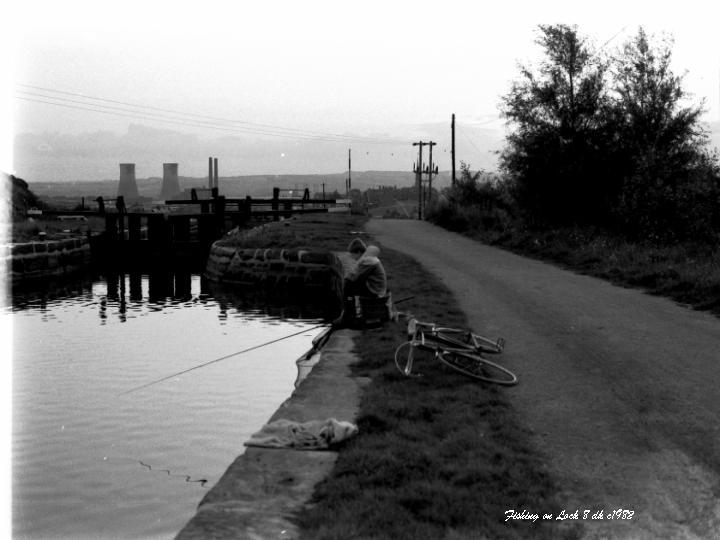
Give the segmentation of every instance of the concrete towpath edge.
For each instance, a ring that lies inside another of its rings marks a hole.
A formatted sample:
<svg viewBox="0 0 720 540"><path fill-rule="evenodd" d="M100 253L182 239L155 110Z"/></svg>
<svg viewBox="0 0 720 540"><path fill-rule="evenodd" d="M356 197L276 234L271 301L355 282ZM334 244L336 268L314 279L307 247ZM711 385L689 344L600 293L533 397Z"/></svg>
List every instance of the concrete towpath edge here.
<svg viewBox="0 0 720 540"><path fill-rule="evenodd" d="M308 505L315 486L330 474L337 458L336 451L305 451L248 447L229 467L219 481L200 502L196 514L176 536L176 540L227 539L299 539L301 534L294 517ZM286 419L299 422L331 418L356 421L363 387L370 381L366 377L352 377L350 365L358 359L353 352L354 339L359 332L355 330L341 329L333 332L321 352L321 359L293 393L278 409L269 420Z"/></svg>

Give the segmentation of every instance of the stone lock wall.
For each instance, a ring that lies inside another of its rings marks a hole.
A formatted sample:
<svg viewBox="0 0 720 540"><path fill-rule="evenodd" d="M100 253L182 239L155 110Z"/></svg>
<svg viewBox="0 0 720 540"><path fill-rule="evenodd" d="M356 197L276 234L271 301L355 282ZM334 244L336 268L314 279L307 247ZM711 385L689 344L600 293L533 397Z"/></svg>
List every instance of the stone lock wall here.
<svg viewBox="0 0 720 540"><path fill-rule="evenodd" d="M219 282L250 286L259 284L289 292L326 294L330 297L340 300L342 296L343 274L342 263L336 254L327 251L307 249L253 248L236 248L215 243L211 248L206 268L206 277Z"/></svg>
<svg viewBox="0 0 720 540"><path fill-rule="evenodd" d="M71 238L62 240L20 243L3 246L0 255L4 267L14 282L46 277L61 276L79 270L91 262L90 244L87 238Z"/></svg>

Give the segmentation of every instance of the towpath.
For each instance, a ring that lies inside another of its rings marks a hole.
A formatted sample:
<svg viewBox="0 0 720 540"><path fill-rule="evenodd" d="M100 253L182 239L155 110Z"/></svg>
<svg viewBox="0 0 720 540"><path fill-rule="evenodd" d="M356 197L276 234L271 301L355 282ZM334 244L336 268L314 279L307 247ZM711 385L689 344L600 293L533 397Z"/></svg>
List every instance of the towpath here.
<svg viewBox="0 0 720 540"><path fill-rule="evenodd" d="M604 510L604 520L583 520L587 538L720 538L720 319L684 308L671 301L613 285L485 245L426 223L412 220L370 220L367 229L382 246L407 253L438 276L455 294L472 327L485 335L505 337L508 343L503 361L521 378L518 386L505 390L557 481L564 508L527 508L531 513L567 513ZM633 510L632 520L607 520L609 512L618 509Z"/></svg>

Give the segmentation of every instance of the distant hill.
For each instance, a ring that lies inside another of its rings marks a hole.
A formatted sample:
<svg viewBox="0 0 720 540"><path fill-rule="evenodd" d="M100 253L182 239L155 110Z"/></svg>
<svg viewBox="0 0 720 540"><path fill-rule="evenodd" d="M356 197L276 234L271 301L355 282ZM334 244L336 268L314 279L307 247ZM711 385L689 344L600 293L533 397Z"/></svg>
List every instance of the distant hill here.
<svg viewBox="0 0 720 540"><path fill-rule="evenodd" d="M273 187L303 191L306 187L316 194L321 194L325 183L325 193L337 191L344 194L347 172L330 174L274 175L254 175L225 177L219 176L220 193L229 197L271 197ZM93 200L97 197L113 198L117 195L118 181L104 181L74 182L33 182L32 187L37 196L44 198L71 198ZM381 186L407 187L414 186L415 178L413 172L397 171L353 171L351 174L352 188L364 190ZM159 197L162 181L159 177L136 180L140 196L155 199ZM179 177L180 189L207 186L207 178ZM433 185L440 188L450 184L450 172L441 171L434 179Z"/></svg>
<svg viewBox="0 0 720 540"><path fill-rule="evenodd" d="M292 175L303 172L331 176L347 168L348 150L352 150L352 169L360 171L411 171L418 153L412 142L421 140L438 142L432 158L442 171L451 169L450 120L446 122L420 125L388 125L388 132L375 135L389 142L369 144L333 141L241 136L211 138L132 124L126 133L99 132L75 134L57 133L19 133L14 137L14 173L33 182L60 182L112 180L119 178L118 163L135 163L137 177L148 179L162 175L163 163L178 163L180 176L200 179L207 171L207 157L218 157L220 174L225 176ZM494 169L497 158L494 152L502 146L503 130L458 124L458 135L456 139L456 154L458 165L461 160L471 163L473 168ZM428 159L426 148L424 162ZM344 180L339 184L344 190Z"/></svg>
<svg viewBox="0 0 720 540"><path fill-rule="evenodd" d="M146 183L151 193L165 162L179 163L179 172L192 184L203 185L202 176L206 173L208 156L218 157L220 174L231 180L242 179L248 190L265 189L267 180L275 181L276 175L267 173L279 173L278 182L319 183L334 183L332 189L344 190L345 171L347 160L348 147L340 143L314 140L257 140L240 137L204 138L168 130L161 130L132 124L126 133L95 132L72 135L59 133L17 134L14 143L14 173L26 179L34 186L36 182L92 182L111 179L110 185L119 178L118 163L135 163L140 191ZM365 172L353 173L360 188L367 179L368 185L399 182L404 178L412 180L412 165L417 159L417 148L410 143L420 140L438 141L432 159L445 172L451 168L451 157L449 121L409 126L393 126L385 136L397 141L386 144L352 144L352 168ZM487 125L457 122L456 167L463 161L470 164L472 169L497 170L499 152L505 145L505 128L495 124ZM710 146L720 148L720 121L707 123ZM317 171L318 174L293 174L297 171Z"/></svg>

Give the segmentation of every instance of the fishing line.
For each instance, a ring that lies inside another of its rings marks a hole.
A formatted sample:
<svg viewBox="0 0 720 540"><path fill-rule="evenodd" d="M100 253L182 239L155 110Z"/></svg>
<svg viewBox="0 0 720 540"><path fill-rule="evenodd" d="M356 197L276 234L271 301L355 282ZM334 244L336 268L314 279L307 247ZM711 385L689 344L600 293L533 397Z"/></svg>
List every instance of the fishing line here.
<svg viewBox="0 0 720 540"><path fill-rule="evenodd" d="M192 367L136 387L121 393L117 396L122 396L153 385L211 364L216 363L241 354L287 339L315 329L328 327L326 325L319 325L308 329L304 329L298 332L282 337L230 354Z"/></svg>
<svg viewBox="0 0 720 540"><path fill-rule="evenodd" d="M201 487L205 487L205 484L209 481L206 479L199 479L195 480L189 475L179 474L173 473L167 469L156 469L140 460L137 462L151 471L166 472L168 476L172 476L177 477L184 478L186 483L200 483Z"/></svg>

